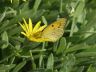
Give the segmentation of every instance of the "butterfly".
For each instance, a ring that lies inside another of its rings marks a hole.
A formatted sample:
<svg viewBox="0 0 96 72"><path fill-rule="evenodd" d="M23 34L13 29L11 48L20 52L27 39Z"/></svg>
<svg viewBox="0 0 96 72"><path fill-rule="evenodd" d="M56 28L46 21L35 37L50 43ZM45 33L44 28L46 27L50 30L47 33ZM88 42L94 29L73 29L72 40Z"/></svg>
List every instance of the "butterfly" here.
<svg viewBox="0 0 96 72"><path fill-rule="evenodd" d="M59 40L59 38L63 36L65 26L66 22L66 18L61 18L56 21L47 26L42 32L41 38L44 38L48 40L46 41L55 42L58 40Z"/></svg>

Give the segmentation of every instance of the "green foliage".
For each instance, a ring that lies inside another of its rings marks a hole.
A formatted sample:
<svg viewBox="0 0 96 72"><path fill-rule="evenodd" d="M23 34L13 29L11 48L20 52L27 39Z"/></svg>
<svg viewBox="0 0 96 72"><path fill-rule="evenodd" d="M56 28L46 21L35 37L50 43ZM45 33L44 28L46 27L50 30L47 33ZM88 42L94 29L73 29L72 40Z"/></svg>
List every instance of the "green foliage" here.
<svg viewBox="0 0 96 72"><path fill-rule="evenodd" d="M96 0L0 0L0 72L96 72L96 31L95 33L96 29ZM25 18L27 21L29 17L30 18L32 19L34 25L38 20L42 20L42 23L49 24L56 20L59 17L63 17L67 18L67 22L64 35L63 36L60 40L54 43L49 42L41 43L31 42L21 35L21 33L20 33L22 30L18 22L22 22L22 18Z"/></svg>

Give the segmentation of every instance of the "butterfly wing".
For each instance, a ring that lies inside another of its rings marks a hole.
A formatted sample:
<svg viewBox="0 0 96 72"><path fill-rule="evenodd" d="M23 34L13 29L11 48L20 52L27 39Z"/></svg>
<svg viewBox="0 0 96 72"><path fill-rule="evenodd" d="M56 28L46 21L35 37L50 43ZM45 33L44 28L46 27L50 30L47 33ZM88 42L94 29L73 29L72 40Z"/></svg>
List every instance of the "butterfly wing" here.
<svg viewBox="0 0 96 72"><path fill-rule="evenodd" d="M54 22L45 28L42 33L42 38L45 38L49 41L54 42L58 40L63 34L64 32L64 28L66 21L66 19L64 18L60 18L60 19Z"/></svg>

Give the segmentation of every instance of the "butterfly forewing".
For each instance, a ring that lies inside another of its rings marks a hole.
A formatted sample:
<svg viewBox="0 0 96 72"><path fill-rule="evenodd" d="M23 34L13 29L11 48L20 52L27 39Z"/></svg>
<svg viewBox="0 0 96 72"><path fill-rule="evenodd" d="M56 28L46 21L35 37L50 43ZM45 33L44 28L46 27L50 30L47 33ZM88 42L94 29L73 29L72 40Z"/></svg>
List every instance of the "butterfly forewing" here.
<svg viewBox="0 0 96 72"><path fill-rule="evenodd" d="M48 40L49 41L54 42L58 40L63 34L64 32L64 28L66 21L66 19L64 18L60 18L60 19L54 22L45 28L42 33L42 38L47 38Z"/></svg>

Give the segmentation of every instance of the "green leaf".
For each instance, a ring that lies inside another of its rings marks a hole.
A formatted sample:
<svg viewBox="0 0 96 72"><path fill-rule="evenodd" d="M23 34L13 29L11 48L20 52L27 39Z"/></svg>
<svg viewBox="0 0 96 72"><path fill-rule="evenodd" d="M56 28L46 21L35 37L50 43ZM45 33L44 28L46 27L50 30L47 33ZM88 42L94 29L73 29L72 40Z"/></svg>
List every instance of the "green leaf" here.
<svg viewBox="0 0 96 72"><path fill-rule="evenodd" d="M90 65L87 71L88 72L96 72L96 67L92 66L93 65Z"/></svg>
<svg viewBox="0 0 96 72"><path fill-rule="evenodd" d="M67 48L65 52L68 53L68 52L72 52L80 50L86 49L87 45L84 43L80 43L82 44L73 45L75 46L69 47L68 50Z"/></svg>
<svg viewBox="0 0 96 72"><path fill-rule="evenodd" d="M37 10L42 0L35 0L35 4L34 4L33 9L34 11L38 11Z"/></svg>
<svg viewBox="0 0 96 72"><path fill-rule="evenodd" d="M10 70L15 67L15 64L5 65L1 64L3 65L0 65L0 71L1 72L1 70L4 71L2 70L6 71Z"/></svg>
<svg viewBox="0 0 96 72"><path fill-rule="evenodd" d="M47 69L49 69L53 70L54 64L54 57L52 53L51 53L48 58L47 65Z"/></svg>
<svg viewBox="0 0 96 72"><path fill-rule="evenodd" d="M23 61L17 65L13 70L12 72L19 72L21 68L25 66L26 62L27 61Z"/></svg>
<svg viewBox="0 0 96 72"><path fill-rule="evenodd" d="M0 24L2 22L6 15L6 11L4 12L3 13L0 17Z"/></svg>
<svg viewBox="0 0 96 72"><path fill-rule="evenodd" d="M6 31L4 31L2 35L2 41L6 42L2 45L2 49L7 48L9 44L8 36Z"/></svg>
<svg viewBox="0 0 96 72"><path fill-rule="evenodd" d="M39 67L42 67L43 57L42 53L41 55L40 53L39 63Z"/></svg>
<svg viewBox="0 0 96 72"><path fill-rule="evenodd" d="M76 57L95 57L96 56L96 52L81 52L77 54L76 53Z"/></svg>
<svg viewBox="0 0 96 72"><path fill-rule="evenodd" d="M62 63L62 66L59 72L71 72L73 70L74 66L76 60L74 55L70 54L71 55L64 56Z"/></svg>
<svg viewBox="0 0 96 72"><path fill-rule="evenodd" d="M84 0L80 0L79 4L78 5L74 14L74 17L78 17L83 11L85 5L85 1Z"/></svg>
<svg viewBox="0 0 96 72"><path fill-rule="evenodd" d="M42 15L42 20L45 25L47 25L48 24L45 17L43 16Z"/></svg>
<svg viewBox="0 0 96 72"><path fill-rule="evenodd" d="M60 42L57 50L56 53L57 54L63 53L66 46L66 40L63 36L60 40Z"/></svg>

